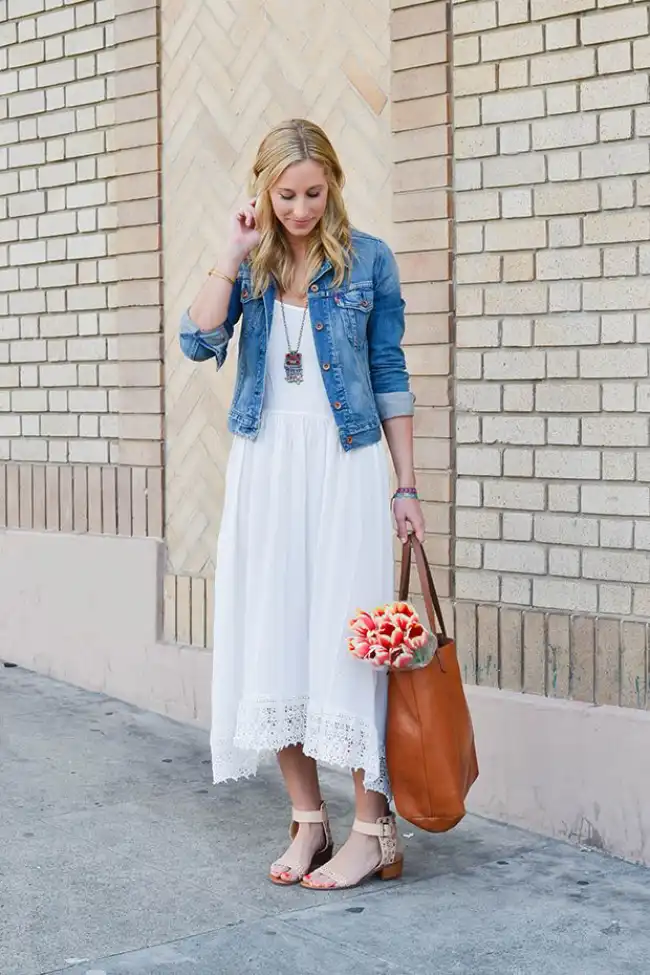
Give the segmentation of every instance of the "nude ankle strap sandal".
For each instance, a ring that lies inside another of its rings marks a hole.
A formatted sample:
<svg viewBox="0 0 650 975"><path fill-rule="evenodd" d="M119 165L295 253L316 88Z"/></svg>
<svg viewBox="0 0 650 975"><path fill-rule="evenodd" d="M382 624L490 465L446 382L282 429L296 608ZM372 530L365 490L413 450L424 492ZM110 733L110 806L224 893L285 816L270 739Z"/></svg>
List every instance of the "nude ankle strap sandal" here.
<svg viewBox="0 0 650 975"><path fill-rule="evenodd" d="M289 830L289 834L292 839L297 835L298 829L300 824L322 824L327 837L330 830L329 821L325 803L322 803L321 808L316 811L303 811L292 808L292 820Z"/></svg>
<svg viewBox="0 0 650 975"><path fill-rule="evenodd" d="M368 836L376 837L379 842L381 858L379 864L368 873L359 879L351 880L339 874L328 865L322 867L319 871L320 876L325 882L324 886L310 880L309 871L301 885L310 889L321 890L345 889L357 886L376 874L383 880L397 879L402 875L403 867L403 855L400 851L398 845L397 823L393 813L387 816L377 819L375 823L370 823L355 819L352 827L353 831Z"/></svg>
<svg viewBox="0 0 650 975"><path fill-rule="evenodd" d="M292 819L289 829L290 838L294 840L298 833L300 824L322 824L324 833L324 846L307 862L288 851L281 859L272 864L269 877L272 882L278 885L288 886L300 883L306 874L320 867L331 859L333 851L333 843L329 820L325 803L323 802L319 810L313 811L305 811L292 809Z"/></svg>

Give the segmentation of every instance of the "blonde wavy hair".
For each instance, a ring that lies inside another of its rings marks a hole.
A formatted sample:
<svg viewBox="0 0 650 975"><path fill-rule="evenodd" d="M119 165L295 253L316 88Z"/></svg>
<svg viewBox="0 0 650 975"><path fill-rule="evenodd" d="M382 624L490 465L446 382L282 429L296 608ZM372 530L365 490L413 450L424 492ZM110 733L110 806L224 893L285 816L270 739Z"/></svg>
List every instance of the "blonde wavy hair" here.
<svg viewBox="0 0 650 975"><path fill-rule="evenodd" d="M323 166L328 187L328 198L324 214L307 244L307 282L312 279L326 258L332 263L335 285L341 285L349 266L351 251L351 229L342 194L345 177L337 155L326 133L313 122L301 119L293 119L276 125L261 142L253 168L250 186L251 193L256 199L256 222L261 235L260 243L251 254L252 282L255 295L259 297L274 279L283 291L290 290L293 279L293 259L291 250L282 228L273 211L270 190L288 166L310 159Z"/></svg>

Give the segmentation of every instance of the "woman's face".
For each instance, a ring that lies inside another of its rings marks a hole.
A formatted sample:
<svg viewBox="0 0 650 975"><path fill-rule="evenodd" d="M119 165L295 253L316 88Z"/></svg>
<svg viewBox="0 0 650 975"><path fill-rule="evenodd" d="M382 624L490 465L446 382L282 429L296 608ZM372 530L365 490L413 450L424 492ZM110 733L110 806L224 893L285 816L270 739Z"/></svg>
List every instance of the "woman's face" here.
<svg viewBox="0 0 650 975"><path fill-rule="evenodd" d="M306 160L288 166L271 189L270 194L274 214L289 236L300 238L308 236L315 228L325 212L328 196L328 185L323 165L312 160Z"/></svg>

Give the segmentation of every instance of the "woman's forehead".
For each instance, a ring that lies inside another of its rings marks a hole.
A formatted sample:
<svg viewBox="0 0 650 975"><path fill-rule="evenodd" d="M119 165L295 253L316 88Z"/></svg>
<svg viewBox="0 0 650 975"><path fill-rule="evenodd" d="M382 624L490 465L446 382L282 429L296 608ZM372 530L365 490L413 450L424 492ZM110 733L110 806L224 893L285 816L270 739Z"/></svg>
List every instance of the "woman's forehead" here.
<svg viewBox="0 0 650 975"><path fill-rule="evenodd" d="M304 192L310 189L321 187L326 184L324 167L319 163L313 160L304 160L287 166L276 182L276 189L288 189L298 192Z"/></svg>

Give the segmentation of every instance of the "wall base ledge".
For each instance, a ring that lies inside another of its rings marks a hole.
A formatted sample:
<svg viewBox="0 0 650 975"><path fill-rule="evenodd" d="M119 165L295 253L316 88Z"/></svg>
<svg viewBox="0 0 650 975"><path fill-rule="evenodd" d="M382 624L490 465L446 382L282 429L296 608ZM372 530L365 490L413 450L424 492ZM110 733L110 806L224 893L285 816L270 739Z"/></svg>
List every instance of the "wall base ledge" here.
<svg viewBox="0 0 650 975"><path fill-rule="evenodd" d="M642 863L650 864L650 711L595 705L473 686L466 688L475 727L481 774L470 795L468 806L471 812Z"/></svg>

